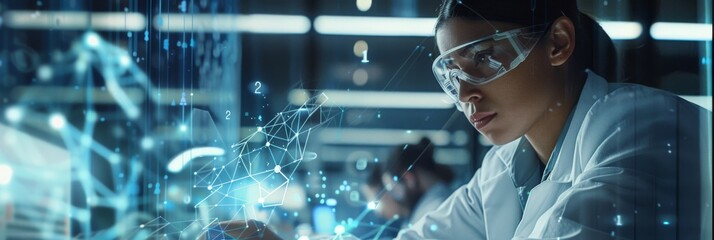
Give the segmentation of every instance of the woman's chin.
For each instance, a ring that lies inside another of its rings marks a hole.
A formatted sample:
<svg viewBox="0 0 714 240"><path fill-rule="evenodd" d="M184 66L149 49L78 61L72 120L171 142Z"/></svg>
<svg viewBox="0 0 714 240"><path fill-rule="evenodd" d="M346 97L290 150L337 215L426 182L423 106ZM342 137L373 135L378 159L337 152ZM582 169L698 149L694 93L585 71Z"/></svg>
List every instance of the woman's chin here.
<svg viewBox="0 0 714 240"><path fill-rule="evenodd" d="M487 132L489 133L481 133L486 139L494 145L503 145L511 142L517 139L519 137L510 137L503 134L499 134L491 132Z"/></svg>

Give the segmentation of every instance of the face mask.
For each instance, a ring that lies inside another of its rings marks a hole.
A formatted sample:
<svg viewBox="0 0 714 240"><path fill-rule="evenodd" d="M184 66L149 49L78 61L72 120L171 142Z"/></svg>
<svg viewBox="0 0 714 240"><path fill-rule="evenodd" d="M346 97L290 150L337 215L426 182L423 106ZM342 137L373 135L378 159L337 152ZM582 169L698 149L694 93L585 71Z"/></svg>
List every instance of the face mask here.
<svg viewBox="0 0 714 240"><path fill-rule="evenodd" d="M396 201L400 202L404 201L406 194L406 187L401 183L397 181L396 176L391 177L387 174L383 174L382 177L382 181L385 187L386 192L392 196Z"/></svg>

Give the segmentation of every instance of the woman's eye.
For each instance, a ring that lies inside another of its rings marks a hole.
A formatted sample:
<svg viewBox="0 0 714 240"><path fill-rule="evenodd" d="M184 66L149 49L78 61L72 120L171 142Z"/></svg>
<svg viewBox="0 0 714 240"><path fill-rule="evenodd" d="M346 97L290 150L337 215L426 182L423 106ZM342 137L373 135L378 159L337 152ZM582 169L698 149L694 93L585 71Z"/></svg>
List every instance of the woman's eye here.
<svg viewBox="0 0 714 240"><path fill-rule="evenodd" d="M476 54L475 55L473 59L476 66L480 65L479 64L488 62L489 58L493 55L492 54L489 50L488 52L480 52Z"/></svg>

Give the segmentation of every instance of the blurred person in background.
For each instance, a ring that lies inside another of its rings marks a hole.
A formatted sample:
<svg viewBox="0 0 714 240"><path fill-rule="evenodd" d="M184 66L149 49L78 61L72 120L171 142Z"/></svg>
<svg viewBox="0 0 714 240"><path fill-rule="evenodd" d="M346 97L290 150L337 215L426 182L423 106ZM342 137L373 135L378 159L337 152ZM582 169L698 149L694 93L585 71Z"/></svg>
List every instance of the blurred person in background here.
<svg viewBox="0 0 714 240"><path fill-rule="evenodd" d="M453 179L453 172L446 166L435 162L434 155L434 148L432 142L427 138L422 138L418 144L409 144L399 145L394 148L390 156L385 163L384 168L384 172L381 177L387 195L392 199L398 203L401 208L400 218L408 219L403 226L407 227L422 217L427 213L436 209L451 193L449 186Z"/></svg>

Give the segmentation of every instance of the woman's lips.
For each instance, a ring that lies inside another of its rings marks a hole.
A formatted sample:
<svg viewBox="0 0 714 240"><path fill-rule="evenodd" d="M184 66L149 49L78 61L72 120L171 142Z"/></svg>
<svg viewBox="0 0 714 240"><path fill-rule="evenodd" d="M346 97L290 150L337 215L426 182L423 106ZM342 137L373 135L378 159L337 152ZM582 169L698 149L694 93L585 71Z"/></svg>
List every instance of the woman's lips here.
<svg viewBox="0 0 714 240"><path fill-rule="evenodd" d="M494 112L479 112L472 114L469 118L470 122L474 125L476 129L480 130L484 127L495 117L496 113Z"/></svg>

